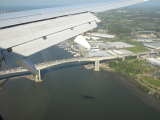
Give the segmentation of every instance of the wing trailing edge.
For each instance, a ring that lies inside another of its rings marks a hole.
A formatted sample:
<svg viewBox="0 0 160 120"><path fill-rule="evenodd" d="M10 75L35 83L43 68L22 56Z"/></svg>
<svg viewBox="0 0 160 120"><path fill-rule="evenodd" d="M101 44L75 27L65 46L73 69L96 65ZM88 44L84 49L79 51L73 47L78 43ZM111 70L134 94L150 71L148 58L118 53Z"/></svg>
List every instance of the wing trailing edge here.
<svg viewBox="0 0 160 120"><path fill-rule="evenodd" d="M0 15L0 49L7 49L11 48L14 53L19 54L25 56L29 56L40 51L57 44L63 41L71 38L88 31L93 29L97 27L96 23L100 21L97 17L92 14L92 13L105 11L114 9L127 6L146 1L147 0L119 0L119 1L103 3L90 4L82 6L69 7L57 8L39 9L37 10L25 11Z"/></svg>
<svg viewBox="0 0 160 120"><path fill-rule="evenodd" d="M2 39L0 42L0 48L6 49L11 48L12 48L12 52L25 56L29 56L40 51L57 44L63 41L93 29L97 27L97 22L99 22L98 18L93 15L94 14L88 13L82 13L82 14L67 16L48 20L24 25L6 29L1 30L0 33L0 39Z"/></svg>

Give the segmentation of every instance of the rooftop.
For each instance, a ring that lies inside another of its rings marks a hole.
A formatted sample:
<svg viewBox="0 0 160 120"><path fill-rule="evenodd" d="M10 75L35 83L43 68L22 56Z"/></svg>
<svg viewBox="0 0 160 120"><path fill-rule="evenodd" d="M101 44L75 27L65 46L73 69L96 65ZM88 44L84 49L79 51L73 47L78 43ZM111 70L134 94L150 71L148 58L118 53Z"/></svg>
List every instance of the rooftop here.
<svg viewBox="0 0 160 120"><path fill-rule="evenodd" d="M105 57L118 56L128 56L134 54L130 51L126 50L106 50L106 51L98 49L93 49L90 51L89 52L87 56L90 57Z"/></svg>
<svg viewBox="0 0 160 120"><path fill-rule="evenodd" d="M101 43L97 44L99 45L99 47L107 49L113 48L112 49L114 48L115 49L127 48L134 47L133 45L123 42L107 42L105 43Z"/></svg>
<svg viewBox="0 0 160 120"><path fill-rule="evenodd" d="M154 42L150 43L144 43L144 46L152 49L160 49L160 42Z"/></svg>
<svg viewBox="0 0 160 120"><path fill-rule="evenodd" d="M115 35L106 34L100 33L88 33L88 35L96 37L107 38L115 38Z"/></svg>
<svg viewBox="0 0 160 120"><path fill-rule="evenodd" d="M147 58L147 61L154 65L159 66L160 66L160 58Z"/></svg>

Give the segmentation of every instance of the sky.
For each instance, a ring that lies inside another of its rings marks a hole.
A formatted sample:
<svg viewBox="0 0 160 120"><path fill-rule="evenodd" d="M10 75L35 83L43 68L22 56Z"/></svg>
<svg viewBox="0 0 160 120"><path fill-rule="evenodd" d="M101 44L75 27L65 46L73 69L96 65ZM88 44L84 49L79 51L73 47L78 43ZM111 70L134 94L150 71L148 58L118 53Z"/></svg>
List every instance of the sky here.
<svg viewBox="0 0 160 120"><path fill-rule="evenodd" d="M72 4L77 4L84 3L88 2L88 3L92 2L96 2L99 1L97 2L112 1L116 1L114 0L0 0L0 6L49 6L60 5L69 4L67 5Z"/></svg>
<svg viewBox="0 0 160 120"><path fill-rule="evenodd" d="M118 0L0 0L0 7L19 7L32 6L36 7L41 6L48 7L46 6L50 7L55 6L70 5L78 4L98 2L102 2L115 1L120 1ZM153 1L160 1L160 0L150 0Z"/></svg>

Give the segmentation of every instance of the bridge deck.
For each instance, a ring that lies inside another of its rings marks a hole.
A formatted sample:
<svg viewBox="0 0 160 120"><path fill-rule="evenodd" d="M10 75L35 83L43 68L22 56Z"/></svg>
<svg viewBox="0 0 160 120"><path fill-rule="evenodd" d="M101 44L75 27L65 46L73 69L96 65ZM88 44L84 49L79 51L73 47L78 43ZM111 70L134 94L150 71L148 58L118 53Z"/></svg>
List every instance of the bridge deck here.
<svg viewBox="0 0 160 120"><path fill-rule="evenodd" d="M93 62L97 60L99 61L106 60L111 60L119 58L118 56L114 56L112 57L100 57L84 58L76 58L64 59L53 61L46 62L38 64L35 65L35 66L38 70L42 70L55 66L62 64L68 63L81 62ZM1 71L0 72L0 76L2 76L10 74L17 74L25 72L29 72L28 70L21 67L17 67L17 68Z"/></svg>
<svg viewBox="0 0 160 120"><path fill-rule="evenodd" d="M97 61L112 60L122 58L132 56L138 56L142 55L155 54L155 51L154 53L144 52L146 53L132 54L134 55L123 56L119 56L103 57L86 57L88 58L84 57L76 58L64 59L53 61L46 62L38 64L35 65L38 70L43 70L48 68L51 67L58 65L67 63L82 62L93 62ZM1 71L0 72L0 76L5 76L11 74L18 74L26 72L30 72L28 70L21 67L17 67L17 68Z"/></svg>

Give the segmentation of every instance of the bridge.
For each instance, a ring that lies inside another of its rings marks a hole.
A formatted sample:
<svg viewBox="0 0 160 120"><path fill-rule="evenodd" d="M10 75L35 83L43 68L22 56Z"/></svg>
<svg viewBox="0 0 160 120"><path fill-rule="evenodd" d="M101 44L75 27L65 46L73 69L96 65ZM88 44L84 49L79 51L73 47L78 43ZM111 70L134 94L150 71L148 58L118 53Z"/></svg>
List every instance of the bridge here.
<svg viewBox="0 0 160 120"><path fill-rule="evenodd" d="M99 71L99 67L100 61L109 60L117 59L120 58L124 58L124 55L123 57L121 56L113 56L111 57L82 57L74 58L64 59L52 61L45 62L38 64L35 65L35 66L39 71L39 78L41 75L41 70L44 70L49 68L52 67L62 64L70 63L79 62L95 62L95 71ZM0 76L8 76L12 74L19 74L27 72L29 72L28 70L21 67L17 67L17 68L10 69L8 70L0 71Z"/></svg>
<svg viewBox="0 0 160 120"><path fill-rule="evenodd" d="M42 70L43 69L47 69L47 68L62 64L68 63L81 62L91 62L100 61L107 60L111 60L119 58L123 58L122 57L114 56L110 57L80 57L76 58L64 59L52 61L42 63L35 65L37 69Z"/></svg>
<svg viewBox="0 0 160 120"><path fill-rule="evenodd" d="M125 59L125 58L130 56L131 57L135 57L139 58L146 55L149 57L150 56L153 54L159 54L156 52L144 52L142 53L135 54L129 55L117 55L102 57L82 57L74 58L64 59L52 61L42 63L38 64L35 65L37 69L41 70L46 69L50 67L56 66L62 64L68 63L81 62L95 62L95 71L99 71L99 65L100 61L112 60L119 59Z"/></svg>
<svg viewBox="0 0 160 120"><path fill-rule="evenodd" d="M146 53L132 54L133 55L119 56L118 55L103 57L82 57L74 58L64 59L52 61L44 62L45 63L36 64L35 66L39 71L38 77L41 78L41 70L44 70L49 68L52 67L62 64L70 63L79 62L94 62L95 64L95 71L99 71L99 65L101 61L113 60L120 59L125 59L125 58L130 56L131 58L131 56L134 57L138 57L138 58L145 55L149 55L149 56L153 54L158 54L155 52L144 52ZM8 70L0 71L0 76L7 76L11 74L18 74L22 73L29 72L28 70L21 67L17 67L17 68L10 69ZM35 79L37 83L39 80L38 81Z"/></svg>

